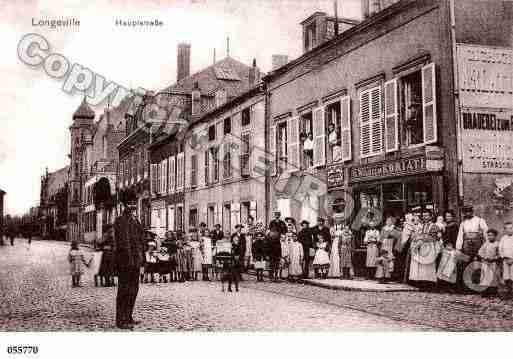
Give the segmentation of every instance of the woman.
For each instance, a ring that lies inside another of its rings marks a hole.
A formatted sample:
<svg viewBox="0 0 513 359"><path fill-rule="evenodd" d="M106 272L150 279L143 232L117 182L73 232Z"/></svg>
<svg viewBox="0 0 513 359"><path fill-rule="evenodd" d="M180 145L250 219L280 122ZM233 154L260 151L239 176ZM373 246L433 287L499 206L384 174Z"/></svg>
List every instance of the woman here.
<svg viewBox="0 0 513 359"><path fill-rule="evenodd" d="M378 229L376 229L376 224L373 220L369 224L369 229L365 232L364 243L366 246L366 256L367 278L372 280L375 276L376 266L376 260L378 256L378 244L380 241L380 233Z"/></svg>
<svg viewBox="0 0 513 359"><path fill-rule="evenodd" d="M454 212L451 210L449 210L445 212L445 224L444 243L450 243L454 249L455 247L456 249L456 243L458 235L459 228L459 224L456 222Z"/></svg>
<svg viewBox="0 0 513 359"><path fill-rule="evenodd" d="M212 239L211 239L209 229L204 229L201 239L202 264L202 281L209 281L209 272L212 268L213 258Z"/></svg>
<svg viewBox="0 0 513 359"><path fill-rule="evenodd" d="M439 236L440 229L432 220L432 213L429 211L425 211L422 216L422 222L418 231L414 233L411 246L411 256L409 278L411 281L415 282L420 286L428 290L433 289L437 281L436 260L441 248L441 242Z"/></svg>
<svg viewBox="0 0 513 359"><path fill-rule="evenodd" d="M108 286L106 287L114 286L115 266L115 260L113 252L114 233L114 229L112 225L109 224L104 227L104 231L100 245L102 252L99 271L97 276L100 278L100 286ZM95 286L97 281L97 279L95 275Z"/></svg>
<svg viewBox="0 0 513 359"><path fill-rule="evenodd" d="M190 270L191 274L192 280L197 281L199 274L202 270L202 263L203 259L200 247L201 245L198 239L198 233L192 233L190 242L189 240L189 245L191 253L192 261Z"/></svg>
<svg viewBox="0 0 513 359"><path fill-rule="evenodd" d="M353 271L352 259L353 239L353 235L348 225L343 226L341 235L339 241L338 248L340 259L341 279L352 279Z"/></svg>
<svg viewBox="0 0 513 359"><path fill-rule="evenodd" d="M341 240L342 232L341 224L338 219L335 219L334 225L331 229L331 235L332 239L330 255L330 266L328 276L336 278L340 277L341 273L340 272L340 261L339 248L339 244Z"/></svg>
<svg viewBox="0 0 513 359"><path fill-rule="evenodd" d="M302 245L298 240L297 236L294 232L291 236L292 241L289 245L289 279L292 280L299 278L302 274L302 270L303 270L302 266L303 258L303 249Z"/></svg>

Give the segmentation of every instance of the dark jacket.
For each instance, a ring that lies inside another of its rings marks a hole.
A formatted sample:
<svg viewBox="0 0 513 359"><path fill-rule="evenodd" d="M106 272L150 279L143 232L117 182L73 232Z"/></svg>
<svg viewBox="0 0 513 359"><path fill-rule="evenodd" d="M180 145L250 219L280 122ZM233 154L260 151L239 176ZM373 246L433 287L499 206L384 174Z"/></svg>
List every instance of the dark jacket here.
<svg viewBox="0 0 513 359"><path fill-rule="evenodd" d="M287 230L287 228L286 223L282 220L281 219L279 220L274 219L270 221L269 226L269 230L272 231L274 230L280 233L281 234L286 234Z"/></svg>
<svg viewBox="0 0 513 359"><path fill-rule="evenodd" d="M138 220L134 217L125 213L116 219L114 225L114 245L113 252L115 256L116 266L118 270L132 270L140 268L144 263L144 231L142 226Z"/></svg>
<svg viewBox="0 0 513 359"><path fill-rule="evenodd" d="M304 253L309 253L309 249L314 247L314 241L311 228L307 228L305 229L301 229L298 234L298 241L302 244Z"/></svg>
<svg viewBox="0 0 513 359"><path fill-rule="evenodd" d="M459 226L457 222L454 221L447 224L446 229L444 241L446 243L451 243L455 249L456 247L456 243L459 230Z"/></svg>
<svg viewBox="0 0 513 359"><path fill-rule="evenodd" d="M322 234L325 240L329 243L331 243L331 235L330 230L327 226L323 226L323 227L321 230L317 224L316 226L312 228L312 233L314 242L318 242L320 234L321 235Z"/></svg>
<svg viewBox="0 0 513 359"><path fill-rule="evenodd" d="M267 243L268 243L268 255L271 259L272 260L279 260L281 257L281 242L279 238L274 238L274 239L269 236Z"/></svg>
<svg viewBox="0 0 513 359"><path fill-rule="evenodd" d="M234 255L235 259L243 260L244 258L245 253L246 249L246 241L245 236L243 233L237 234L239 233L234 233L231 235L232 249L232 254ZM239 236L239 243L235 245L234 238L234 237Z"/></svg>
<svg viewBox="0 0 513 359"><path fill-rule="evenodd" d="M252 245L252 253L254 260L259 261L264 260L264 259L267 254L267 244L265 240L261 239L257 240L255 240Z"/></svg>
<svg viewBox="0 0 513 359"><path fill-rule="evenodd" d="M222 230L217 231L215 230L211 232L212 244L215 245L215 244L218 240L222 240L224 236L224 235Z"/></svg>

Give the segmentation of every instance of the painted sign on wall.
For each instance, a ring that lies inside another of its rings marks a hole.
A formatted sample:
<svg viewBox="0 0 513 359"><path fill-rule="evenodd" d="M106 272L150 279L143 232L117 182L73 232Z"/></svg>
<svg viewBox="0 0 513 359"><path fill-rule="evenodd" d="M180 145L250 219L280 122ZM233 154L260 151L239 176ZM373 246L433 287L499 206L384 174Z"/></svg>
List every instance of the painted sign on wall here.
<svg viewBox="0 0 513 359"><path fill-rule="evenodd" d="M513 110L507 110L463 108L461 112L462 120L463 172L484 173L513 173Z"/></svg>
<svg viewBox="0 0 513 359"><path fill-rule="evenodd" d="M497 48L475 45L457 44L457 54L460 96L461 105L469 107L513 108L513 49Z"/></svg>

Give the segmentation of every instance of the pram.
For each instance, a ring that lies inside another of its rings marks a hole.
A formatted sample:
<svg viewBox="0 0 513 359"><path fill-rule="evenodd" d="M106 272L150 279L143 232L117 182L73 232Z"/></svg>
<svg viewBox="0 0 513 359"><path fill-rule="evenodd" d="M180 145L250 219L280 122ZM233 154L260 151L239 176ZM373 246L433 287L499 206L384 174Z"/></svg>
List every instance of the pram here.
<svg viewBox="0 0 513 359"><path fill-rule="evenodd" d="M238 291L238 274L234 272L235 266L235 259L232 253L231 243L228 241L218 241L214 249L214 266L215 275L216 279L220 279L222 286L222 291L225 292L225 282L228 282L228 291L231 291L231 285L233 281L235 283L236 291Z"/></svg>

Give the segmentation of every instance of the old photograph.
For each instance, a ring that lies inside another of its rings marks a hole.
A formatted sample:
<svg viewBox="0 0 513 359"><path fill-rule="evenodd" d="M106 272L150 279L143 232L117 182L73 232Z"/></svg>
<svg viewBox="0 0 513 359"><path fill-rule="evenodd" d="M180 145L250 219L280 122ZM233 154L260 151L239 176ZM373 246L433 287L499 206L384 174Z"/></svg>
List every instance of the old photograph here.
<svg viewBox="0 0 513 359"><path fill-rule="evenodd" d="M0 1L0 79L0 244L0 332L270 332L508 332L513 330L513 0L60 0ZM8 341L0 354L37 354L38 347Z"/></svg>

